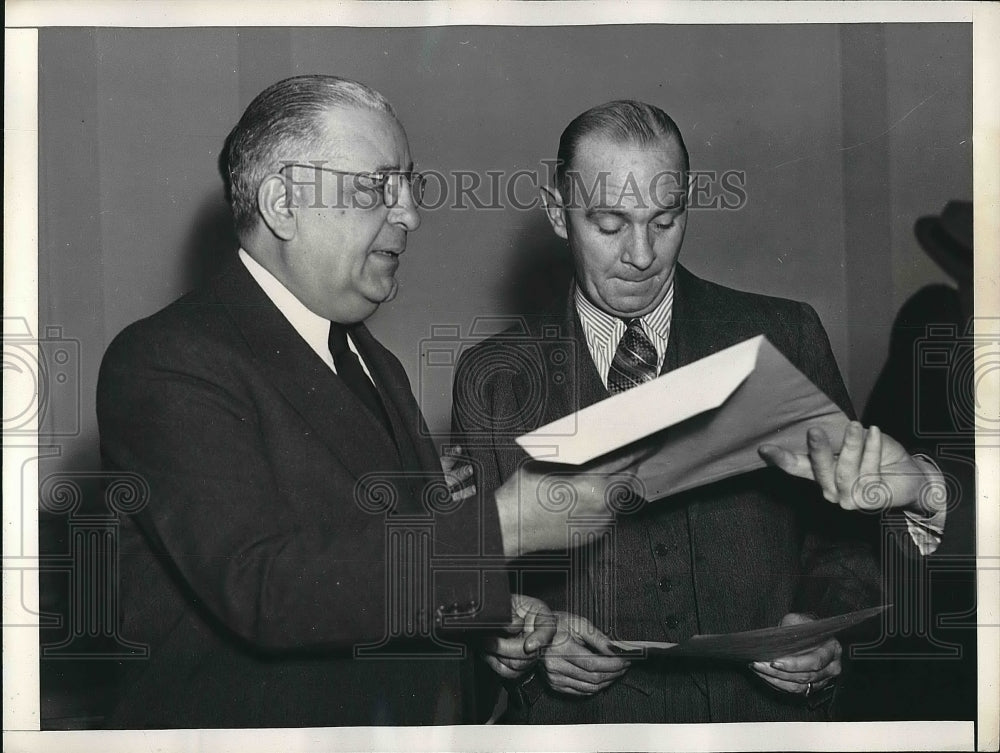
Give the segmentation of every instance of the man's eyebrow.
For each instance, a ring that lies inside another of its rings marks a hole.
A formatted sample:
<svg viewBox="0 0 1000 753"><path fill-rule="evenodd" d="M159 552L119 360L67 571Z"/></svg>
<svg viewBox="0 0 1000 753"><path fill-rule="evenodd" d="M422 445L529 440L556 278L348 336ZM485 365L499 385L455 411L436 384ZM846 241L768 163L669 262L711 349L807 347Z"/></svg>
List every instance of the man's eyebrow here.
<svg viewBox="0 0 1000 753"><path fill-rule="evenodd" d="M406 169L407 170L401 170L398 164L394 163L391 164L387 163L377 167L370 172L412 172L415 164L411 161Z"/></svg>
<svg viewBox="0 0 1000 753"><path fill-rule="evenodd" d="M609 215L627 220L629 216L627 212L609 207L589 207L585 213L585 217L589 219L597 215Z"/></svg>
<svg viewBox="0 0 1000 753"><path fill-rule="evenodd" d="M662 210L655 215L654 219L665 215L669 215L675 217L683 213L686 208L685 203L681 202L675 206L666 206L662 208Z"/></svg>

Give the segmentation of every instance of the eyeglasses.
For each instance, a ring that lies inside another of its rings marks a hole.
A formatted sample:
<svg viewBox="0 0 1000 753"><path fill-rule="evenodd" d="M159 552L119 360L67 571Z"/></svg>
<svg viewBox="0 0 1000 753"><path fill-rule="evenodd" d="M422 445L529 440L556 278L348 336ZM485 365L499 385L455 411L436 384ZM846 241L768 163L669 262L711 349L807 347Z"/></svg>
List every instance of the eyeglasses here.
<svg viewBox="0 0 1000 753"><path fill-rule="evenodd" d="M353 177L352 186L355 190L380 197L383 204L388 208L395 207L399 200L400 186L403 181L408 184L412 199L418 206L422 200L426 183L426 176L414 171L387 170L370 172L354 172L331 169L312 164L296 163L286 163L279 169L279 173L290 167L297 167L313 169L345 177ZM369 205L361 208L371 208Z"/></svg>

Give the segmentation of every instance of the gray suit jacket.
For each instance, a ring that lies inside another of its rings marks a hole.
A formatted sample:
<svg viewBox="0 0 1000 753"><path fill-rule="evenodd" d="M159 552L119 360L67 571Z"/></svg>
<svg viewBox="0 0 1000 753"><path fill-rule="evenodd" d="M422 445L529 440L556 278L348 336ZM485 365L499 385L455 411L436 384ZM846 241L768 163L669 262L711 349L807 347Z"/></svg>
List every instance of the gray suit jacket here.
<svg viewBox="0 0 1000 753"><path fill-rule="evenodd" d="M677 641L694 634L739 631L775 625L788 611L810 612L822 616L876 604L880 600L879 569L860 528L871 523L825 502L813 485L769 469L736 477L659 501L632 514L619 517L612 534L602 542L544 560L537 557L521 561L520 581L511 586L544 599L554 608L582 613L614 638ZM585 343L572 299L560 301L550 312L525 321L522 328L486 340L462 355L455 380L453 430L476 463L480 482L488 491L503 482L526 457L513 438L608 396ZM772 690L740 665L648 660L636 663L624 678L604 692L587 699L570 698L536 686L527 720L534 722L685 722L822 719L826 710L808 708L801 700ZM853 412L824 331L814 311L807 304L732 290L700 279L678 265L673 313L664 371L681 366L761 333L849 414Z"/></svg>

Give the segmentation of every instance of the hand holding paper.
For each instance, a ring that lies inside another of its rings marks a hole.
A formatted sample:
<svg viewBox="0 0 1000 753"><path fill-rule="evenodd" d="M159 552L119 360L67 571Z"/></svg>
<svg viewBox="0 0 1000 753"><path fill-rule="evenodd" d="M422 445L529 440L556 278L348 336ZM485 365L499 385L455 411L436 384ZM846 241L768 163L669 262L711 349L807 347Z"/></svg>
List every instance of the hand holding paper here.
<svg viewBox="0 0 1000 753"><path fill-rule="evenodd" d="M556 632L556 620L546 604L538 599L520 594L511 593L512 621L506 630L508 637L493 637L486 641L484 658L488 666L500 676L506 679L516 679L528 671L537 661L541 650L551 643Z"/></svg>
<svg viewBox="0 0 1000 753"><path fill-rule="evenodd" d="M611 640L585 618L564 612L556 613L559 628L552 643L545 651L543 663L548 684L555 690L568 695L587 696L602 691L627 672L631 662L614 652Z"/></svg>
<svg viewBox="0 0 1000 753"><path fill-rule="evenodd" d="M538 454L538 462L524 463L494 494L505 552L508 558L544 550L563 549L568 546L567 533L569 521L573 520L576 532L583 532L583 520L594 533L604 530L613 522L617 502L627 503L641 494L642 488L634 473L625 471L640 462L649 453L646 448L628 447L608 454L597 462L568 472L566 467L547 462L545 452Z"/></svg>
<svg viewBox="0 0 1000 753"><path fill-rule="evenodd" d="M777 689L785 692L809 696L814 691L820 690L838 677L842 670L841 664L842 646L835 637L831 636L813 647L769 661L755 661L749 666L761 679ZM779 626L798 625L816 621L813 617L796 613L789 613L782 618Z"/></svg>

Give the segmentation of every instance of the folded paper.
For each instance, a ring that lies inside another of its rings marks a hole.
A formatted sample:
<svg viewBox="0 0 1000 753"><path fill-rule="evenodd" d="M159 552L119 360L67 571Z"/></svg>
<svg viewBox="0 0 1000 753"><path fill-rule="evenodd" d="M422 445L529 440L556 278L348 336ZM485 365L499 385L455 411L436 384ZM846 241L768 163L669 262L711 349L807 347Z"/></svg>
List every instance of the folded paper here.
<svg viewBox="0 0 1000 753"><path fill-rule="evenodd" d="M651 501L765 466L756 449L762 444L776 444L796 453L806 452L806 429L814 427L825 429L836 451L850 419L761 334L560 419L516 439L520 446L534 459L580 466L641 440L650 446L651 452L633 470L643 484L645 498Z"/></svg>

